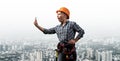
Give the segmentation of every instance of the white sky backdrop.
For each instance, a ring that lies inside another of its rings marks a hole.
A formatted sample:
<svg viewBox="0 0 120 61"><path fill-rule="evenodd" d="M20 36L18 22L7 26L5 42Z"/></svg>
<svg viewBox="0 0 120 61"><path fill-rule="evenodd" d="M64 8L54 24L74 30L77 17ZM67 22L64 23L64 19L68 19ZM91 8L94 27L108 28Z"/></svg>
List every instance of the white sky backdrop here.
<svg viewBox="0 0 120 61"><path fill-rule="evenodd" d="M3 39L9 39L9 38L13 39L18 38L16 39L27 38L33 39L35 38L39 38L43 37L44 38L48 36L46 36L36 28L35 27L33 24L35 16L36 17L37 17L39 25L44 26L42 27L49 28L55 26L59 23L56 17L56 10L63 6L69 8L71 14L70 16L70 20L73 21L77 22L85 31L85 36L91 37L98 36L120 36L120 0L68 0L48 0L0 0L0 38Z"/></svg>

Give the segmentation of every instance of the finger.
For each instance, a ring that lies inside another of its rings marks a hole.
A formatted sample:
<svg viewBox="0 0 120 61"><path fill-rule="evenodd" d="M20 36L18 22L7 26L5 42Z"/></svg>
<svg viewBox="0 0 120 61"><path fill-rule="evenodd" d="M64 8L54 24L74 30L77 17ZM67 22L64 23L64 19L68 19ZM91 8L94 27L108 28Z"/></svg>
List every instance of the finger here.
<svg viewBox="0 0 120 61"><path fill-rule="evenodd" d="M35 21L37 21L37 17L35 17Z"/></svg>

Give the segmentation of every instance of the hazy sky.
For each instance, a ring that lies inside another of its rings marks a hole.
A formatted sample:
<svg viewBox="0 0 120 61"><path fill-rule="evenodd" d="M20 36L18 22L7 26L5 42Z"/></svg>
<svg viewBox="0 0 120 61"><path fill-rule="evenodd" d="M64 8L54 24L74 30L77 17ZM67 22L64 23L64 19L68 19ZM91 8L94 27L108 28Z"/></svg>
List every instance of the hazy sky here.
<svg viewBox="0 0 120 61"><path fill-rule="evenodd" d="M0 3L0 38L4 39L9 38L19 38L17 39L26 38L38 38L42 37L42 38L46 37L45 35L36 28L35 27L33 24L34 20L34 19L36 16L40 25L46 28L49 28L54 26L58 24L60 24L59 23L56 17L56 10L63 6L67 7L70 11L71 15L70 16L70 20L73 21L77 22L85 31L87 33L84 35L89 36L120 36L120 23L119 25L120 19L120 0L70 0L72 1L64 0L53 0L55 1L49 0L1 0Z"/></svg>

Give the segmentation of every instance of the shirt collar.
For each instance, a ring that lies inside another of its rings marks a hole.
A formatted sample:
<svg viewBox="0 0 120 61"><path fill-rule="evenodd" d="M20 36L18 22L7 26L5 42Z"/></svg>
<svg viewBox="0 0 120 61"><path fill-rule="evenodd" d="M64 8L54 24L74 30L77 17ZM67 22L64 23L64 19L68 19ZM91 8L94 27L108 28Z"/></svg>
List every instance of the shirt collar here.
<svg viewBox="0 0 120 61"><path fill-rule="evenodd" d="M67 25L69 21L68 18L64 26L63 27ZM60 26L62 26L61 23Z"/></svg>

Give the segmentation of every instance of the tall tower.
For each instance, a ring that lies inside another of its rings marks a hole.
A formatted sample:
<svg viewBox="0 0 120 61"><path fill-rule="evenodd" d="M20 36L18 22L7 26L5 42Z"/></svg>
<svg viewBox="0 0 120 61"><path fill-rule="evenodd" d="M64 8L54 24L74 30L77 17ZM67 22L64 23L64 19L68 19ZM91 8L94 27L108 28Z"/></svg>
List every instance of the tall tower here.
<svg viewBox="0 0 120 61"><path fill-rule="evenodd" d="M37 51L36 54L36 61L42 61L42 51Z"/></svg>

